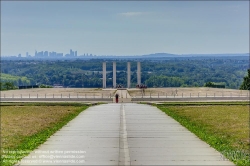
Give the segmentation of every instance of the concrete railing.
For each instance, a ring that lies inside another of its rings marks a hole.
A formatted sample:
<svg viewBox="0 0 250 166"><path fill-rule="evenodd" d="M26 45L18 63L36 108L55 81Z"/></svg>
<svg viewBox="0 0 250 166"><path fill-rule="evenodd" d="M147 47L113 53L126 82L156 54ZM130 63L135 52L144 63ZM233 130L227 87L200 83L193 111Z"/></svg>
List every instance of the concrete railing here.
<svg viewBox="0 0 250 166"><path fill-rule="evenodd" d="M72 94L68 93L70 94L1 94L1 102L12 102L19 101L23 102L34 101L49 101L47 102L52 101L50 102L56 101L66 101L64 102L72 101L70 102L76 101L81 102L79 101L96 102L113 102L113 94L110 93L110 94L105 93L101 94Z"/></svg>
<svg viewBox="0 0 250 166"><path fill-rule="evenodd" d="M164 94L166 95L160 95L160 93L156 94L142 95L131 95L132 99L132 102L141 101L199 101L218 100L249 100L250 98L249 93L241 94L228 94L220 93L222 94L214 93L213 95L205 93L199 94L201 93L193 94L195 93L184 94L182 93L178 95L170 95Z"/></svg>
<svg viewBox="0 0 250 166"><path fill-rule="evenodd" d="M196 93L191 93L187 94L186 92L185 94L183 93L179 94L175 95L177 94L172 94L170 95L166 93L167 94L163 94L165 95L159 93L157 94L153 93L155 94L150 94L146 95L140 94L133 95L132 93L131 97L134 98L205 98L209 97L207 98L216 97L250 97L248 93L240 94L242 93L237 94L233 93L235 94L229 93L231 94L226 93L228 94L220 93L212 93L214 94L208 93L210 94L204 93L200 93L194 94Z"/></svg>
<svg viewBox="0 0 250 166"><path fill-rule="evenodd" d="M102 99L113 98L113 94L109 93L111 94L69 94L40 94L36 93L38 94L1 94L1 99L6 98L13 98L30 98L34 99L35 98L58 98L69 98L67 99L73 98L77 99L77 98L81 99L96 98Z"/></svg>
<svg viewBox="0 0 250 166"><path fill-rule="evenodd" d="M168 101L217 101L215 100L220 101L249 101L249 97L196 97L188 98L184 97L182 98L132 98L131 102L147 101L163 101L161 102Z"/></svg>
<svg viewBox="0 0 250 166"><path fill-rule="evenodd" d="M3 94L2 92L1 97L1 102L14 101L86 101L115 102L113 93L108 94L106 93L98 94L92 93L94 94L87 93L89 94L76 94L78 93L68 94L63 93L61 94L8 94ZM159 94L139 95L132 95L131 97L123 96L123 100L120 96L119 100L121 101L128 102L151 101L196 101L217 100L249 100L250 98L249 93L234 95L236 94L227 94L227 95L215 93L213 95L209 94L204 94L197 93L196 95L193 93L188 94L170 95L165 94L165 95L158 93Z"/></svg>

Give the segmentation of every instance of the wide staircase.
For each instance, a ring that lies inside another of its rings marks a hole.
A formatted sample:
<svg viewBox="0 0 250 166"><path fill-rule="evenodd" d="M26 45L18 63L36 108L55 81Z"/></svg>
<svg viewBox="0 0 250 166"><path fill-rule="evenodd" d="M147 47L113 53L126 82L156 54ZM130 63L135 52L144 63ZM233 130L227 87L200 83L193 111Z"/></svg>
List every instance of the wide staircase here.
<svg viewBox="0 0 250 166"><path fill-rule="evenodd" d="M131 97L128 92L127 89L123 88L119 88L121 89L117 89L117 90L113 97L113 103L117 102L116 101L115 94L118 94L119 96L118 104L119 103L131 103Z"/></svg>

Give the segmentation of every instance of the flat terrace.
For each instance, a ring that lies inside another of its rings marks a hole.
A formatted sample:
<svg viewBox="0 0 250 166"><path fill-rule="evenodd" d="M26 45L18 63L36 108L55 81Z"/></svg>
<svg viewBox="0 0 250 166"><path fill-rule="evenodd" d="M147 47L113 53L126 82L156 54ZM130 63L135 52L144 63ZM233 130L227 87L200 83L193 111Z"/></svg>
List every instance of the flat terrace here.
<svg viewBox="0 0 250 166"><path fill-rule="evenodd" d="M207 88L204 87L200 88L149 88L144 90L140 89L133 88L127 89L112 89L90 88L48 88L26 89L17 90L1 91L1 102L22 101L60 101L64 102L67 101L86 102L84 101L93 102L114 102L114 95L118 92L125 95L120 95L119 102L130 102L153 101L158 101L162 102L173 101L214 101L218 100L229 101L235 101L242 100L246 101L249 100L249 91L245 90L226 89L214 88Z"/></svg>

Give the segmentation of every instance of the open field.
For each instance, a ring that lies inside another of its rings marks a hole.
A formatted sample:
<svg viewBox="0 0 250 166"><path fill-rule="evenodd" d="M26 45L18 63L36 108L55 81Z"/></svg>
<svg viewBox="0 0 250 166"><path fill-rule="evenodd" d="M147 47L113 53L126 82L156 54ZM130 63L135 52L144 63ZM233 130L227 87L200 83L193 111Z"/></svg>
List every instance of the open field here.
<svg viewBox="0 0 250 166"><path fill-rule="evenodd" d="M170 88L151 88L145 89L143 96L161 96L177 96L190 97L190 95L193 96L214 96L218 97L225 96L249 96L249 91L245 90L230 89L214 88L201 87L193 88L185 88L174 87ZM142 96L142 90L140 89L130 88L132 89L128 89L129 94L133 97L140 96Z"/></svg>
<svg viewBox="0 0 250 166"><path fill-rule="evenodd" d="M219 151L225 156L238 165L246 165L250 164L249 157L250 156L249 151L249 105L204 105L181 105L177 106L165 105L159 105L158 107L167 114L172 117L195 134L201 139L205 141L213 147Z"/></svg>
<svg viewBox="0 0 250 166"><path fill-rule="evenodd" d="M58 104L54 106L1 106L1 153L3 156L1 163L1 165L12 165L11 163L16 161L26 155L32 150L45 141L51 135L80 113L82 111L88 107L86 106L67 106ZM18 153L22 151L28 151L24 153ZM6 160L10 158L12 160Z"/></svg>

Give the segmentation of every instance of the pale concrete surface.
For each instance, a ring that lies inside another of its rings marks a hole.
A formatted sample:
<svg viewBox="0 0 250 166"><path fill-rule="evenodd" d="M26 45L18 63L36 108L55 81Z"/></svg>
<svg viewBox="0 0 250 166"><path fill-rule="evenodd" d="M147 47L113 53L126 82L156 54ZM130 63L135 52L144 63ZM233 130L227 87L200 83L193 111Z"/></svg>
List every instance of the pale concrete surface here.
<svg viewBox="0 0 250 166"><path fill-rule="evenodd" d="M185 102L192 101L202 101L206 102L213 101L249 101L249 91L235 90L229 89L207 88L176 88L178 89L170 88L150 88L145 90L144 96L141 89L125 89L102 89L72 88L38 88L36 89L29 89L17 90L3 91L1 94L0 102L43 102L47 101L62 102L62 101L69 102L96 102L115 103L115 92L120 95L119 99L119 103L147 102L152 102L150 101L159 102L176 102L181 101Z"/></svg>
<svg viewBox="0 0 250 166"><path fill-rule="evenodd" d="M53 98L68 98L109 98L114 95L114 92L118 89L111 89L105 88L107 89L95 88L36 88L32 89L22 89L3 91L1 93L1 98L13 98L11 97L18 98L32 98L39 98ZM158 94L160 98L180 98L199 97L197 96L204 97L243 97L249 97L249 91L247 90L228 89L212 88L201 87L199 88L174 88L168 87L170 88L150 88L146 89L143 98L158 98ZM141 98L142 96L141 89L129 88L128 91L132 98Z"/></svg>
<svg viewBox="0 0 250 166"><path fill-rule="evenodd" d="M131 162L131 165L232 165L234 164L228 161L223 161L223 156L218 152L202 141L177 122L155 107L146 105L130 104L125 104L124 108L126 112L126 116L128 139L129 150Z"/></svg>
<svg viewBox="0 0 250 166"><path fill-rule="evenodd" d="M198 87L191 87L193 88L188 87L184 88L180 87L170 87L166 88L149 88L145 89L144 97L149 96L150 96L154 98L157 98L158 96L179 97L177 96L186 98L191 96L192 97L196 96L218 97L225 96L229 97L233 96L234 97L238 97L242 96L249 97L249 91L247 90L243 90L222 88L218 88ZM141 89L131 88L128 91L132 97L138 97L142 96Z"/></svg>
<svg viewBox="0 0 250 166"><path fill-rule="evenodd" d="M20 164L23 165L118 165L119 154L120 128L120 104L112 104L108 105L104 104L102 105L94 106L87 109L48 139L47 141L36 150L32 152L29 156L23 159ZM28 163L26 162L33 162L34 163Z"/></svg>
<svg viewBox="0 0 250 166"><path fill-rule="evenodd" d="M114 95L113 98L113 103L117 102L114 100L116 100L115 95L115 94L119 94L119 98L118 102L121 103L131 103L132 98L131 97L127 90L128 89L124 89L120 90L118 89Z"/></svg>
<svg viewBox="0 0 250 166"><path fill-rule="evenodd" d="M147 105L142 105L130 103L114 103L110 104L104 104L91 107L83 112L59 131L52 136L42 145L19 163L22 165L234 165L233 163L223 160L224 158L221 154L202 141L177 122L155 107ZM25 161L30 163L25 163Z"/></svg>
<svg viewBox="0 0 250 166"><path fill-rule="evenodd" d="M250 101L250 98L248 97L221 97L209 98L201 97L199 98L123 98L119 98L119 103L132 103L147 102L151 102L155 103L160 102L206 102L227 102L240 101ZM112 96L111 98L64 98L2 98L1 97L0 102L79 102L86 103L90 102L94 103L98 102L111 103L115 103L115 97Z"/></svg>
<svg viewBox="0 0 250 166"><path fill-rule="evenodd" d="M103 98L107 98L111 95L112 97L113 95L116 90L117 89L111 89L105 88L107 89L97 88L36 88L32 89L19 89L15 90L1 91L1 98L4 98L4 96L7 98L12 98L12 96L20 98L21 95L26 98L29 98L29 96L32 98L36 98L38 94L38 98L43 98L46 96L45 95L49 98L53 98L53 94L55 98L69 98L69 96L74 97L74 96L77 97L77 95L81 98L91 98L95 95L96 97L101 98L103 95Z"/></svg>

